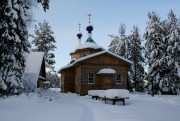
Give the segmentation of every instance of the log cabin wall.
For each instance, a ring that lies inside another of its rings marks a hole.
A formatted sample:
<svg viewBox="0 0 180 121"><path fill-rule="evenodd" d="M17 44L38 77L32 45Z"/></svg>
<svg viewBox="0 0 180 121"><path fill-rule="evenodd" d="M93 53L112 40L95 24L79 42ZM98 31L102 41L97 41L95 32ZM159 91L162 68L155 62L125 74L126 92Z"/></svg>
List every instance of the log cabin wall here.
<svg viewBox="0 0 180 121"><path fill-rule="evenodd" d="M63 90L65 90L64 86L65 88L65 71L62 71L61 74L61 80L60 78L61 83L60 88L61 88L61 92L66 92Z"/></svg>
<svg viewBox="0 0 180 121"><path fill-rule="evenodd" d="M88 59L82 62L81 63L81 79L82 77L81 84L81 94L87 94L88 90L109 89L114 88L121 89L125 89L129 88L127 86L128 77L127 79L129 65L125 62L113 56L108 54L104 54L93 58ZM104 68L110 68L115 70L116 72L116 74L97 74L99 70L103 69ZM88 84L88 74L90 73L95 74L95 83L93 84ZM120 84L116 84L116 75L119 74L121 75L122 83Z"/></svg>
<svg viewBox="0 0 180 121"><path fill-rule="evenodd" d="M75 73L74 68L71 68L64 70L60 73L62 74L61 81L61 90L62 88L61 92L66 92L64 93L69 92L70 92L74 93L75 91L75 87L74 86L75 82L75 78L73 77L75 77Z"/></svg>
<svg viewBox="0 0 180 121"><path fill-rule="evenodd" d="M81 66L79 63L75 70L75 86L74 84L75 88L75 92L79 94L80 94L81 88Z"/></svg>

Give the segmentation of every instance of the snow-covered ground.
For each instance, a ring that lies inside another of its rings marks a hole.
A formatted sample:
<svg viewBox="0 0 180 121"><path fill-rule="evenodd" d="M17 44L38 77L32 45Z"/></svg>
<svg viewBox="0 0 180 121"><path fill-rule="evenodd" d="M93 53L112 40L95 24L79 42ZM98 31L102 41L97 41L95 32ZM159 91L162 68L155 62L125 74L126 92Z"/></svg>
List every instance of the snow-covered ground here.
<svg viewBox="0 0 180 121"><path fill-rule="evenodd" d="M35 93L28 96L24 94L17 96L11 96L5 99L1 97L0 100L0 121L180 121L180 96L155 95L155 97L151 97L150 95L142 94L130 94L130 99L126 100L126 105L123 107L122 102L118 102L116 105L112 105L112 102L109 102L106 104L102 101L92 99L88 96L79 96L75 94L70 93L66 94L61 94L57 89L52 91L52 90L47 93L41 93L41 97L40 99L39 94Z"/></svg>

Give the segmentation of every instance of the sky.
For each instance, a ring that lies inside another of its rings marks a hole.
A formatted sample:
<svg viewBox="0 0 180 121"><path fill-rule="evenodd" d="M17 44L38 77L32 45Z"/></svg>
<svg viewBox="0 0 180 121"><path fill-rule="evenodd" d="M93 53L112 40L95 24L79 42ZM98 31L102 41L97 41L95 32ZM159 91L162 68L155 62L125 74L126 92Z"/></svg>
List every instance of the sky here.
<svg viewBox="0 0 180 121"><path fill-rule="evenodd" d="M72 60L69 54L75 50L76 45L78 41L77 35L78 29L78 24L81 23L81 31L83 35L81 40L83 44L88 37L86 27L88 24L88 16L89 12L92 15L91 22L94 28L92 32L92 37L97 44L107 49L112 39L107 34L118 35L118 30L121 23L124 23L126 26L126 35L129 35L134 25L138 26L140 31L141 37L142 39L148 20L147 13L153 11L154 11L163 19L167 18L168 13L172 9L179 18L180 14L180 0L122 0L50 0L50 7L48 11L44 12L41 6L34 8L33 13L35 22L30 25L30 31L33 35L34 25L45 20L50 23L49 24L54 32L54 36L56 41L55 60L56 61L55 68L56 71L65 66Z"/></svg>

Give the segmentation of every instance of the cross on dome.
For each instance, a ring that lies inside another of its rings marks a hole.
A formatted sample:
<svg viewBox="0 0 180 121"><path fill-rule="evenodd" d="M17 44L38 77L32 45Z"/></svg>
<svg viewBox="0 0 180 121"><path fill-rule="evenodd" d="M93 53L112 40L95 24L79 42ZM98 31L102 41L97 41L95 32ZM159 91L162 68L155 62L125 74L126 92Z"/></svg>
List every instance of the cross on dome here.
<svg viewBox="0 0 180 121"><path fill-rule="evenodd" d="M89 19L89 25L91 22L91 16L93 15L89 14L88 13Z"/></svg>
<svg viewBox="0 0 180 121"><path fill-rule="evenodd" d="M80 33L80 29L81 27L80 28L81 24L79 22L78 26L79 24L79 31Z"/></svg>
<svg viewBox="0 0 180 121"><path fill-rule="evenodd" d="M89 14L88 13L89 19L89 24L86 29L88 32L90 38L91 36L91 31L93 30L93 26L91 24L91 16L93 15Z"/></svg>

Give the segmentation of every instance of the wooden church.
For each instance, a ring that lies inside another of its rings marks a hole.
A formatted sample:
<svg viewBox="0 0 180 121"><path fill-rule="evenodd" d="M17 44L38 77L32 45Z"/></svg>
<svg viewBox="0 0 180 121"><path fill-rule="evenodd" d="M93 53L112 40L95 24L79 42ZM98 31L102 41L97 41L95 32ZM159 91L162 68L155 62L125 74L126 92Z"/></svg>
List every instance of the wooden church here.
<svg viewBox="0 0 180 121"><path fill-rule="evenodd" d="M79 26L79 31L77 35L78 39L78 45L75 50L74 52L70 53L71 57L71 62L66 66L60 69L58 73L62 74L61 75L61 92L68 92L77 93L81 95L86 95L88 92L88 90L94 90L115 89L128 89L128 69L129 69L131 65L131 61L128 60L120 56L114 54L97 45L95 41L93 40L91 35L92 35L93 26L91 25L90 18L90 14L89 16L89 24L86 29L88 32L88 37L86 41L82 45L81 41L82 33L80 32L80 28Z"/></svg>

